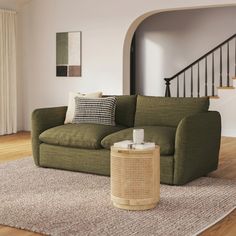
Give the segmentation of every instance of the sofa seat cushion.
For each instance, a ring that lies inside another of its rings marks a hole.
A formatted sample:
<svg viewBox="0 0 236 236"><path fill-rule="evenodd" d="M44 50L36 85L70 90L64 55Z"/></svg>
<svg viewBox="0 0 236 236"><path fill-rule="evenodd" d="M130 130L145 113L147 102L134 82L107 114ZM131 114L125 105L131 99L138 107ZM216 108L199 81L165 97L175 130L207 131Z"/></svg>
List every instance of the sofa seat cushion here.
<svg viewBox="0 0 236 236"><path fill-rule="evenodd" d="M39 138L41 142L48 144L57 145L61 146L74 147L88 149L98 149L102 148L101 145L101 140L106 136L114 132L121 130L124 127L120 126L110 126L98 124L67 124L59 126L47 130L40 134Z"/></svg>
<svg viewBox="0 0 236 236"><path fill-rule="evenodd" d="M158 145L160 146L160 154L163 155L170 155L174 154L175 144L175 138L176 128L171 127L151 126L141 126L136 128L143 128L144 130L145 138L144 138L146 142L154 142ZM109 135L104 138L103 139L101 143L104 148L109 149L116 142L122 141L125 140L132 140L133 128L128 128Z"/></svg>

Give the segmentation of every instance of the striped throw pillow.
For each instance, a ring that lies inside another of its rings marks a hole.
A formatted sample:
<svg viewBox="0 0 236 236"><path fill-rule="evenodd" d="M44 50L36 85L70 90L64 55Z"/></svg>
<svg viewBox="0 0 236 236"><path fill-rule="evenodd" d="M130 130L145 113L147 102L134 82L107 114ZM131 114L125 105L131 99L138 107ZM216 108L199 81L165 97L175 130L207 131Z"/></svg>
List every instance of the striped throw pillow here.
<svg viewBox="0 0 236 236"><path fill-rule="evenodd" d="M86 98L76 97L75 100L75 115L73 121L73 123L78 123L76 124L85 123L90 123L108 125L115 126L115 117L116 99L115 97L99 98L91 99L93 98Z"/></svg>

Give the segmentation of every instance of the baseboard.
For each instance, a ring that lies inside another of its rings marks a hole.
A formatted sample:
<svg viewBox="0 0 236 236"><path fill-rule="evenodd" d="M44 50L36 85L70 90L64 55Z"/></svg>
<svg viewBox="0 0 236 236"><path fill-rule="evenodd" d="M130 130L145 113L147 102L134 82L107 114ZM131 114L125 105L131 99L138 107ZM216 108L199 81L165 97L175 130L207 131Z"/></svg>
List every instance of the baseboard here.
<svg viewBox="0 0 236 236"><path fill-rule="evenodd" d="M232 129L223 129L222 132L222 136L229 137L236 137L236 130Z"/></svg>

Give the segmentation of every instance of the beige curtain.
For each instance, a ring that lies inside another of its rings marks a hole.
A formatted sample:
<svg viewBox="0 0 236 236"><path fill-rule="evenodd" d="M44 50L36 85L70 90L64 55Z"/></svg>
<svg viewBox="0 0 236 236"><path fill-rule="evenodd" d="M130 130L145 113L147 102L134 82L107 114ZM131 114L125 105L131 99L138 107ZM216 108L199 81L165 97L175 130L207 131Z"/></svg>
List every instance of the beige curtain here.
<svg viewBox="0 0 236 236"><path fill-rule="evenodd" d="M16 13L12 11L2 10L0 8L0 135L6 134L17 133L17 103L16 74Z"/></svg>

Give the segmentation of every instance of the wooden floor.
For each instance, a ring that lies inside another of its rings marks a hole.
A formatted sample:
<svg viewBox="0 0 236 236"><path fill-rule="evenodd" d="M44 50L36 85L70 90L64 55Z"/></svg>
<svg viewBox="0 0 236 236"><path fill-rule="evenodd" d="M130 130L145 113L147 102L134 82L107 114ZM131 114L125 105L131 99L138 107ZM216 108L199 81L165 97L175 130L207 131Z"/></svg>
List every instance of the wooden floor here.
<svg viewBox="0 0 236 236"><path fill-rule="evenodd" d="M26 132L22 132L12 135L4 136L0 136L0 163L18 159L32 155L31 148L30 138L30 134ZM218 170L211 173L210 176L220 178L236 179L236 138L229 138L223 137L222 140L220 155L220 162ZM236 209L233 212L218 223L202 233L201 236L236 236ZM17 229L0 225L0 236L33 236L42 235L35 233L31 232Z"/></svg>
<svg viewBox="0 0 236 236"><path fill-rule="evenodd" d="M33 155L32 154L31 147L30 135L29 132L20 132L20 133L12 135L0 136L0 163L7 162L5 161L15 160L29 156Z"/></svg>

